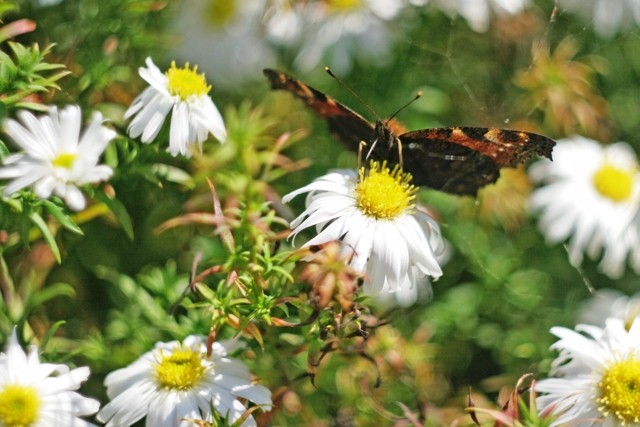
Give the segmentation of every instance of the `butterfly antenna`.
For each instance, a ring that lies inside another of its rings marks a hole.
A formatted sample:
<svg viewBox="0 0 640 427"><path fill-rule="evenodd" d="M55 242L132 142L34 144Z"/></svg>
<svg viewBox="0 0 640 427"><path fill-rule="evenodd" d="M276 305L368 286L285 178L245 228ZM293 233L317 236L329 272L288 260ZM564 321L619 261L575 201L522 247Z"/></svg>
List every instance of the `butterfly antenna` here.
<svg viewBox="0 0 640 427"><path fill-rule="evenodd" d="M408 102L403 106L400 108L385 121L385 123L387 123L397 116L398 114L409 106L414 102L423 96L423 92L422 91L418 91L415 97Z"/></svg>
<svg viewBox="0 0 640 427"><path fill-rule="evenodd" d="M381 121L380 117L371 106L364 101L355 91L339 78L333 73L329 67L325 66L325 71L333 78L343 87L347 90L369 111L376 117L376 119Z"/></svg>

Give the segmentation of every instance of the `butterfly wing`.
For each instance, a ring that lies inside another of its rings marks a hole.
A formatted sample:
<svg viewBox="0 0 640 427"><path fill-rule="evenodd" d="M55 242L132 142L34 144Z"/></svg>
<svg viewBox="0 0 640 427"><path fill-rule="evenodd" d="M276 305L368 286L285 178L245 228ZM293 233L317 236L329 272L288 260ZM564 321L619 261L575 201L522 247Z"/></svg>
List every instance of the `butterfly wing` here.
<svg viewBox="0 0 640 427"><path fill-rule="evenodd" d="M550 158L555 141L541 135L526 132L492 128L458 127L454 128L439 128L420 130L402 134L399 138L402 144L403 162L404 169L413 175L415 185L424 186L454 194L475 195L480 188L497 180L502 167L515 167L532 157L539 156ZM397 154L391 153L392 161L397 161Z"/></svg>
<svg viewBox="0 0 640 427"><path fill-rule="evenodd" d="M402 146L404 170L413 175L415 185L428 187L454 194L475 195L480 188L497 180L502 167L515 167L533 156L544 156L550 158L555 141L538 134L494 128L457 127L427 129L405 133L398 138L387 122L380 122L375 126L358 114L325 94L284 73L266 68L264 73L271 83L272 89L285 90L299 98L319 116L327 121L330 129L349 150L358 152L361 141L372 144L373 150L369 157L376 160L388 160L391 164L398 163L399 157L396 145L400 141Z"/></svg>
<svg viewBox="0 0 640 427"><path fill-rule="evenodd" d="M289 92L300 99L320 117L327 121L330 131L335 134L348 150L357 152L361 141L370 142L374 137L374 126L360 115L332 98L285 73L271 69L264 69L263 72L270 82L273 90L284 90Z"/></svg>

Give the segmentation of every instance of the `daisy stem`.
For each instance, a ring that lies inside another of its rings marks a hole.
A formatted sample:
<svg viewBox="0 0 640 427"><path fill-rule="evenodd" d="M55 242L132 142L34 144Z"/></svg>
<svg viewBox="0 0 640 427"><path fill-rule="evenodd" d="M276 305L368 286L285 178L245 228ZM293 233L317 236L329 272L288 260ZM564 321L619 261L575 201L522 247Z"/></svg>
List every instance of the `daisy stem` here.
<svg viewBox="0 0 640 427"><path fill-rule="evenodd" d="M3 255L0 254L0 292L2 293L2 297L5 303L6 307L11 307L12 305L14 289L13 282L9 274L8 268L5 260Z"/></svg>

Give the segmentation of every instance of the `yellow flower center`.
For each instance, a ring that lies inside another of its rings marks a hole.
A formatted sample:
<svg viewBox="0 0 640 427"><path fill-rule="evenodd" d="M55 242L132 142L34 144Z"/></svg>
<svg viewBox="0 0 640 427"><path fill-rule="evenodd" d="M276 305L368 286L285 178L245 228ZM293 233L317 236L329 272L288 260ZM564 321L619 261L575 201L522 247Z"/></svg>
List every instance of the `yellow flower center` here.
<svg viewBox="0 0 640 427"><path fill-rule="evenodd" d="M38 420L41 401L35 388L29 386L13 385L7 385L0 392L0 425L7 427L28 427L34 425Z"/></svg>
<svg viewBox="0 0 640 427"><path fill-rule="evenodd" d="M359 170L359 181L355 188L356 204L360 211L366 215L378 219L392 219L412 208L417 188L411 184L411 175L403 172L397 164L391 171L387 166L385 161L382 165L378 162L371 162L371 166L367 174L364 167Z"/></svg>
<svg viewBox="0 0 640 427"><path fill-rule="evenodd" d="M222 27L227 24L232 22L234 18L238 15L238 11L237 0L209 0L207 10L207 16L211 23L213 23L215 27Z"/></svg>
<svg viewBox="0 0 640 427"><path fill-rule="evenodd" d="M631 357L630 359L612 364L607 370L598 384L600 392L600 396L597 400L598 404L598 409L605 417L610 415L616 418L620 423L623 426L640 422L640 360Z"/></svg>
<svg viewBox="0 0 640 427"><path fill-rule="evenodd" d="M341 11L348 11L356 9L362 6L362 0L328 0L327 3L334 9Z"/></svg>
<svg viewBox="0 0 640 427"><path fill-rule="evenodd" d="M53 166L58 167L64 168L69 170L72 168L75 161L77 157L77 155L73 153L61 153L52 160Z"/></svg>
<svg viewBox="0 0 640 427"><path fill-rule="evenodd" d="M167 356L163 354L155 367L155 375L157 381L161 388L172 390L187 390L191 389L200 382L206 372L206 368L202 364L202 354L186 348L184 349L177 349Z"/></svg>
<svg viewBox="0 0 640 427"><path fill-rule="evenodd" d="M635 171L622 169L608 163L606 163L593 175L593 184L600 194L616 202L622 202L628 200L632 194L634 182L633 182Z"/></svg>
<svg viewBox="0 0 640 427"><path fill-rule="evenodd" d="M168 89L171 95L179 97L183 102L194 96L199 96L207 94L211 88L211 86L207 85L204 74L197 74L197 65L192 69L189 68L189 62L182 68L177 68L175 62L172 62L171 67L166 73L168 80Z"/></svg>

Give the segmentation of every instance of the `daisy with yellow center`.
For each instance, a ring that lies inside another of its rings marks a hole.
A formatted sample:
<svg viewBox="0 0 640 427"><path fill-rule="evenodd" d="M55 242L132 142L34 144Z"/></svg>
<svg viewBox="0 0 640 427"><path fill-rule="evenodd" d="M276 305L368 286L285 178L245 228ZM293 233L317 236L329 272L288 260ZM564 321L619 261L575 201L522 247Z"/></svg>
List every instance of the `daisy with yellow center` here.
<svg viewBox="0 0 640 427"><path fill-rule="evenodd" d="M408 3L402 0L329 0L306 2L291 2L278 0L274 2L265 18L267 37L274 42L294 48L297 55L294 61L294 66L299 69L310 70L317 68L319 64L328 65L338 74L346 74L357 60L384 60L391 52L393 36L390 22L399 16Z"/></svg>
<svg viewBox="0 0 640 427"><path fill-rule="evenodd" d="M72 210L81 210L85 208L86 202L78 186L95 183L109 179L113 172L110 167L98 164L100 157L110 141L116 135L114 131L103 126L103 119L100 113L94 113L86 130L81 135L82 113L78 106L72 105L59 110L53 106L48 115L37 117L26 111L18 111L17 116L19 121L8 119L5 123L5 131L23 151L6 157L0 169L0 179L11 179L4 189L4 195L9 196L26 187L32 186L37 197L46 199L53 195L60 196Z"/></svg>
<svg viewBox="0 0 640 427"><path fill-rule="evenodd" d="M228 417L231 422L237 421L248 408L239 399L250 401L266 410L271 409L271 395L269 390L261 385L253 384L248 369L241 361L228 357L228 353L239 347L237 341L215 342L210 356L207 356L206 337L189 336L182 342L157 343L154 348L127 367L110 373L105 380L108 395L111 400L99 413L97 418L108 426L129 426L146 416L146 425L157 427L185 427L195 425L190 420L212 421L212 407L223 417ZM240 426L251 427L257 426L255 421L250 415Z"/></svg>
<svg viewBox="0 0 640 427"><path fill-rule="evenodd" d="M308 227L315 227L318 234L307 242L305 246L321 244L336 240L341 240L341 250L351 256L350 266L363 274L365 291L379 291L384 288L393 291L407 286L411 287L427 276L437 278L443 273L435 257L445 249L439 228L434 219L414 206L416 188L410 184L411 178L396 166L392 169L385 165L373 161L369 170L362 169L357 173L351 170L337 170L317 179L312 183L285 196L282 201L288 202L298 195L307 193L306 210L291 223L293 237Z"/></svg>
<svg viewBox="0 0 640 427"><path fill-rule="evenodd" d="M640 227L638 213L640 206L640 174L635 153L627 144L621 142L605 146L584 137L575 136L559 141L554 150L554 161L541 161L531 166L530 175L532 179L545 185L533 192L530 202L534 211L540 212L540 227L550 244L569 240L568 246L571 263L581 264L584 252L591 258L598 258L602 254L600 270L611 277L619 277L623 272L628 258L633 269L640 273Z"/></svg>
<svg viewBox="0 0 640 427"><path fill-rule="evenodd" d="M154 140L160 131L167 116L171 113L168 151L174 156L180 154L190 157L192 145L201 145L211 133L219 142L225 142L227 134L222 117L208 94L212 87L207 84L203 74L199 74L197 67L190 68L188 63L179 69L174 62L166 73L162 73L150 58L146 59L147 68L139 68L140 76L150 85L134 101L125 114L124 119L133 117L128 129L129 135L133 138L141 137L142 142L148 143Z"/></svg>
<svg viewBox="0 0 640 427"><path fill-rule="evenodd" d="M75 391L89 376L89 369L85 367L70 370L66 365L58 364L40 363L35 346L29 354L25 354L18 342L15 328L5 351L0 354L0 425L4 427L50 427L67 426L74 427L94 425L78 417L95 414L99 408L99 401L83 397Z"/></svg>
<svg viewBox="0 0 640 427"><path fill-rule="evenodd" d="M640 426L640 321L635 320L627 330L622 319L609 318L603 328L587 325L579 325L575 331L560 327L552 328L551 332L560 338L552 347L560 352L558 358L553 362L551 374L557 377L543 380L537 383L536 390L544 394L538 397L537 404L542 412L551 411L557 417L552 425L600 426L607 427L621 426L636 427Z"/></svg>

